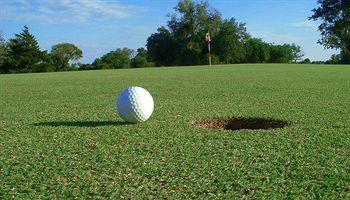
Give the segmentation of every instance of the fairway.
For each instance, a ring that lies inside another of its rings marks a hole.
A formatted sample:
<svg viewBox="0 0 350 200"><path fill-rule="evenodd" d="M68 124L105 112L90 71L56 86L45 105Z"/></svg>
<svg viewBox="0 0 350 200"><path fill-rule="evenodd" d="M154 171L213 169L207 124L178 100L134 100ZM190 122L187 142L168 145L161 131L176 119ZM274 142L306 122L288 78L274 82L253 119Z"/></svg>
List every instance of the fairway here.
<svg viewBox="0 0 350 200"><path fill-rule="evenodd" d="M350 198L350 65L256 64L236 65L130 69L48 73L0 75L0 199L17 198L51 199L73 197L82 198L95 197L137 199L151 198L160 199L164 198L175 199L200 198L214 199L247 197L252 198ZM148 90L153 96L155 105L153 114L147 122L134 125L123 123L116 110L117 95L127 86L140 86ZM191 123L197 120L220 118L225 119L240 117L282 120L291 123L286 127L270 130L254 130L220 131L192 127Z"/></svg>

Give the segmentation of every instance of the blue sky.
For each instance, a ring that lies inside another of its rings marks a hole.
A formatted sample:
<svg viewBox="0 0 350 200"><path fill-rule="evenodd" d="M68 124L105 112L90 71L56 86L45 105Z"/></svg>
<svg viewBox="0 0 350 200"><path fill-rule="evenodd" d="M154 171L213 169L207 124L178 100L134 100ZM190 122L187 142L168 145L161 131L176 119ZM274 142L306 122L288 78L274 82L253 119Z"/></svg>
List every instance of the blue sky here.
<svg viewBox="0 0 350 200"><path fill-rule="evenodd" d="M28 25L31 31L37 38L42 50L50 50L52 45L63 42L74 43L82 49L84 54L82 62L91 62L96 58L117 48L127 47L134 49L145 46L147 37L156 31L159 26L165 26L168 19L167 15L173 12L173 9L178 0L59 0L0 0L0 30L7 39L13 37L15 33L20 32L24 25ZM320 36L317 30L318 22L308 21L307 18L312 14L311 10L317 6L316 0L208 0L209 4L220 11L224 18L235 18L241 22L245 22L248 31L252 36L261 38L265 41L277 44L288 43L295 43L301 46L306 56L313 60L325 60L338 51L332 50L326 50L316 42Z"/></svg>

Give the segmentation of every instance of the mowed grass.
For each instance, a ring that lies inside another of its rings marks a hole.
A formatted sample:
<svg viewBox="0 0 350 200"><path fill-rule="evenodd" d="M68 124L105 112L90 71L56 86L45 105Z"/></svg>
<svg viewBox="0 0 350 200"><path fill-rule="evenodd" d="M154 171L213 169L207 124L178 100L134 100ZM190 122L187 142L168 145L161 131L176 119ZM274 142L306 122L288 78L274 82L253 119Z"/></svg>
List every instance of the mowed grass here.
<svg viewBox="0 0 350 200"><path fill-rule="evenodd" d="M345 199L350 198L350 66L261 64L257 65L233 65L206 67L183 67L93 71L7 75L0 75L0 198L50 198L116 198L137 199L152 198L185 199L194 198L215 199L230 198L324 198ZM122 123L116 111L116 100L118 93L128 86L142 86L151 92L155 102L155 111L147 122L134 125ZM209 130L191 127L191 122L203 119L233 117L269 118L291 122L291 126L272 130L251 130L227 131Z"/></svg>

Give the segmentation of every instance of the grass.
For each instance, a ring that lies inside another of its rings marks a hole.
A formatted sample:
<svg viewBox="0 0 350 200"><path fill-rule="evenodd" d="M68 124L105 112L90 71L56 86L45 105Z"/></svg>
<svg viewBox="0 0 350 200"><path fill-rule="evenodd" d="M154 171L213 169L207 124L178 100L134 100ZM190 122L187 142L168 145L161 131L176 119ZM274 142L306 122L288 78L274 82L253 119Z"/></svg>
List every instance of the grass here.
<svg viewBox="0 0 350 200"><path fill-rule="evenodd" d="M350 199L350 66L312 65L285 65L273 64L253 65L159 68L32 74L0 75L0 199L17 198L47 199L70 198L122 198L133 199L154 198L184 199L195 198L216 199L229 198L319 198ZM133 125L123 123L116 113L116 96L122 89L130 85L142 86L151 92L155 101L155 110L150 120L144 123ZM280 129L268 130L240 130L235 132L203 129L191 127L191 123L196 120L233 117L266 118L288 121L291 125Z"/></svg>

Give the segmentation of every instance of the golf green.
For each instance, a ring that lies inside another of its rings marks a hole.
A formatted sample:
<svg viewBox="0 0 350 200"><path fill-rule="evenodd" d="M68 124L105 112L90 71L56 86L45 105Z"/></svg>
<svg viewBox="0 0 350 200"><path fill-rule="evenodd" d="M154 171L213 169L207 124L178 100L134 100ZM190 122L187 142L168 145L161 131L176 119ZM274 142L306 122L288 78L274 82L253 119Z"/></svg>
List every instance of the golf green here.
<svg viewBox="0 0 350 200"><path fill-rule="evenodd" d="M350 66L346 65L259 64L236 65L130 69L51 73L0 75L0 199L15 198L53 199L64 198L124 198L128 199L161 198L175 199L202 198L212 199L253 198L350 198ZM141 86L152 94L155 104L154 112L147 122L136 124L123 123L116 111L116 96L127 86ZM198 119L258 118L288 121L288 126L276 129L223 131L193 127L192 123Z"/></svg>

